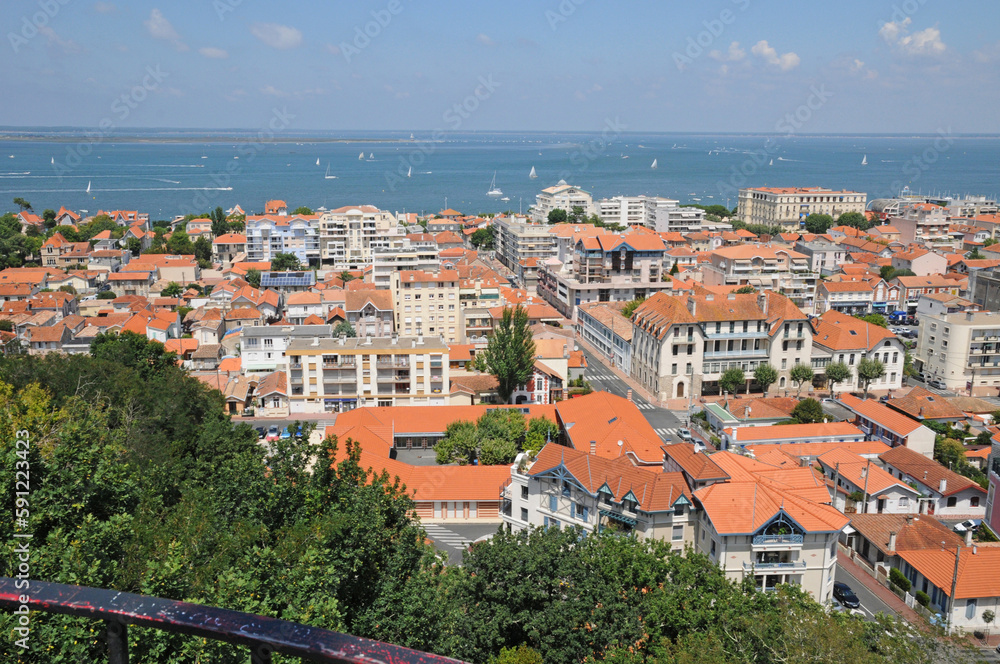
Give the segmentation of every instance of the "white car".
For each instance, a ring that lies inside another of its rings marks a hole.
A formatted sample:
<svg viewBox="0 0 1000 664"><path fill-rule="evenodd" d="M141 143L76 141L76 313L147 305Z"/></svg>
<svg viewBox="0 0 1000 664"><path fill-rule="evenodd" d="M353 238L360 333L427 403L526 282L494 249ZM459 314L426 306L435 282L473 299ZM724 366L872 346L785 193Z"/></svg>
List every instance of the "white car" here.
<svg viewBox="0 0 1000 664"><path fill-rule="evenodd" d="M970 519L959 523L954 526L954 530L957 532L963 533L970 530L976 530L980 524L979 520Z"/></svg>

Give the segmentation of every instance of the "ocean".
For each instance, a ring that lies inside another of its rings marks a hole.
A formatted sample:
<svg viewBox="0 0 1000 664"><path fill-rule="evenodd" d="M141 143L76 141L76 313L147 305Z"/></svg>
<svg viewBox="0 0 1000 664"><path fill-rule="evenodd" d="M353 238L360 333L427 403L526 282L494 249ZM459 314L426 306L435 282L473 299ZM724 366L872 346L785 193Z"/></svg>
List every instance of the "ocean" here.
<svg viewBox="0 0 1000 664"><path fill-rule="evenodd" d="M538 191L563 179L592 193L595 199L619 195L658 195L690 203L736 205L736 192L742 186L818 186L867 192L869 199L897 194L902 188L937 195L995 195L1000 187L1000 136L931 135L927 136L828 136L637 133L619 132L610 122L602 133L468 133L394 132L325 132L273 138L240 131L146 130L124 135L83 135L82 130L0 129L0 198L8 201L0 209L16 209L9 201L18 195L30 201L36 211L65 207L95 213L100 209L139 209L155 220L239 205L248 212L261 213L266 200L278 198L295 207L325 208L369 204L395 212L431 214L449 206L466 214L527 210ZM486 196L494 177L503 197ZM528 178L533 166L538 178Z"/></svg>

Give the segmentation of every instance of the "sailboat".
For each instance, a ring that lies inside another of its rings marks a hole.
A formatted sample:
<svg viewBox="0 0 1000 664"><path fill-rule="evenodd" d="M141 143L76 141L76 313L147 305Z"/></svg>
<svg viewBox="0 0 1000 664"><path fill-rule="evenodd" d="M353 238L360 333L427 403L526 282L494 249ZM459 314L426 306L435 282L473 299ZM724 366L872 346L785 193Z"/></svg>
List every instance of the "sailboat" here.
<svg viewBox="0 0 1000 664"><path fill-rule="evenodd" d="M337 176L333 175L330 174L330 166L328 162L327 171L326 169L325 179L337 179Z"/></svg>
<svg viewBox="0 0 1000 664"><path fill-rule="evenodd" d="M773 157L769 162L769 166L773 166Z"/></svg>
<svg viewBox="0 0 1000 664"><path fill-rule="evenodd" d="M654 160L651 165L651 169L657 169L658 167L657 159L654 159Z"/></svg>
<svg viewBox="0 0 1000 664"><path fill-rule="evenodd" d="M320 166L320 160L318 157L316 161L316 166Z"/></svg>
<svg viewBox="0 0 1000 664"><path fill-rule="evenodd" d="M532 166L529 176L530 179L535 179L538 177L534 166Z"/></svg>
<svg viewBox="0 0 1000 664"><path fill-rule="evenodd" d="M867 165L867 155L865 154L861 163L861 165Z"/></svg>
<svg viewBox="0 0 1000 664"><path fill-rule="evenodd" d="M359 160L364 160L364 155L363 150L359 155Z"/></svg>
<svg viewBox="0 0 1000 664"><path fill-rule="evenodd" d="M91 183L92 182L88 181L88 185L86 191L86 193L90 193L91 189Z"/></svg>
<svg viewBox="0 0 1000 664"><path fill-rule="evenodd" d="M370 160L374 160L374 154L372 153L370 153L368 159Z"/></svg>
<svg viewBox="0 0 1000 664"><path fill-rule="evenodd" d="M488 196L493 196L498 197L503 195L503 191L496 186L496 172L495 170L493 178L491 182L490 188L487 193Z"/></svg>
<svg viewBox="0 0 1000 664"><path fill-rule="evenodd" d="M408 168L407 176L408 178L412 176L412 166Z"/></svg>
<svg viewBox="0 0 1000 664"><path fill-rule="evenodd" d="M54 157L52 157L50 163L54 165L55 161L54 163Z"/></svg>

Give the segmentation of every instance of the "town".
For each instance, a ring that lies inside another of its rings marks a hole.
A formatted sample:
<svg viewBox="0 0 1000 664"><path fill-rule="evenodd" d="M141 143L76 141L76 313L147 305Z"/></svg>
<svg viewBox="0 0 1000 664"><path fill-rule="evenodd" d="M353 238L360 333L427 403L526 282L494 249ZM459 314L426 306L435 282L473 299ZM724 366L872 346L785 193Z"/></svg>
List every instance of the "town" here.
<svg viewBox="0 0 1000 664"><path fill-rule="evenodd" d="M816 186L741 188L737 207L681 205L678 200L646 196L604 198L563 181L541 190L528 214L474 215L448 208L426 217L360 205L314 210L273 199L156 222L141 210L37 211L22 197L0 223L0 340L5 355L89 354L96 339L131 333L162 345L186 372L219 393L232 420L252 424L265 448L312 422L315 442L328 435L357 444L362 465L403 480L429 538L456 565L466 548L502 529L578 527L585 532L613 531L704 554L736 582L748 579L762 592L792 583L828 607L872 618L879 611L962 634L987 630L1000 607L1000 504L1000 246L1000 209L989 197L937 198L904 191L892 199ZM516 370L498 359L520 332L527 338Z"/></svg>

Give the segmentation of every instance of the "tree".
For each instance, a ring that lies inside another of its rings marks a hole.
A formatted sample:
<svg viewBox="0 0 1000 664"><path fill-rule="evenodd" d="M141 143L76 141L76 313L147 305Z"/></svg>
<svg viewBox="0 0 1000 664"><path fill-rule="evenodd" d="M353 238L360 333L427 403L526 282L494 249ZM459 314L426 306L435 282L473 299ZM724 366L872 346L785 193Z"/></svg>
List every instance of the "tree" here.
<svg viewBox="0 0 1000 664"><path fill-rule="evenodd" d="M801 424L819 423L823 422L825 418L825 414L819 401L810 397L801 401L796 405L791 414L793 422Z"/></svg>
<svg viewBox="0 0 1000 664"><path fill-rule="evenodd" d="M502 317L489 340L483 355L488 371L498 379L498 395L504 403L508 403L514 390L525 383L532 374L535 357L535 346L529 326L527 312L520 304L513 308L508 307L503 310Z"/></svg>
<svg viewBox="0 0 1000 664"><path fill-rule="evenodd" d="M245 279L249 285L255 288L260 288L261 280L261 272L255 268L251 268L247 271Z"/></svg>
<svg viewBox="0 0 1000 664"><path fill-rule="evenodd" d="M546 417L542 416L533 418L528 422L528 431L525 437L524 449L530 452L532 456L536 456L539 451L549 442L557 440L559 436L559 430L557 425Z"/></svg>
<svg viewBox="0 0 1000 664"><path fill-rule="evenodd" d="M211 227L211 232L214 237L218 237L227 233L229 229L225 213L222 207L217 207L209 214L209 218L212 220Z"/></svg>
<svg viewBox="0 0 1000 664"><path fill-rule="evenodd" d="M679 274L679 266L677 261L674 261L671 266L669 273L671 275L675 275Z"/></svg>
<svg viewBox="0 0 1000 664"><path fill-rule="evenodd" d="M982 615L982 619L987 627L986 634L987 641L989 637L989 632L990 626L994 621L996 617L996 612L990 609L988 609L983 611Z"/></svg>
<svg viewBox="0 0 1000 664"><path fill-rule="evenodd" d="M972 251L965 256L969 260L981 260L984 258L977 247L974 247Z"/></svg>
<svg viewBox="0 0 1000 664"><path fill-rule="evenodd" d="M630 318L634 312L646 299L644 296L640 296L626 303L621 310L621 314L626 318Z"/></svg>
<svg viewBox="0 0 1000 664"><path fill-rule="evenodd" d="M358 278L350 272L344 269L337 277L345 284Z"/></svg>
<svg viewBox="0 0 1000 664"><path fill-rule="evenodd" d="M20 197L15 197L12 202L19 207L21 211L31 210L32 206L30 202Z"/></svg>
<svg viewBox="0 0 1000 664"><path fill-rule="evenodd" d="M134 237L130 237L126 242L126 247L128 251L130 251L133 257L138 256L142 253L142 243L139 239Z"/></svg>
<svg viewBox="0 0 1000 664"><path fill-rule="evenodd" d="M194 255L198 261L205 261L210 262L213 254L213 244L206 236L200 236L193 244Z"/></svg>
<svg viewBox="0 0 1000 664"><path fill-rule="evenodd" d="M754 286L747 284L733 291L735 295L736 294L754 294L758 291Z"/></svg>
<svg viewBox="0 0 1000 664"><path fill-rule="evenodd" d="M567 216L567 220L573 223L576 223L586 219L584 208L581 206L572 206L569 215Z"/></svg>
<svg viewBox="0 0 1000 664"><path fill-rule="evenodd" d="M495 245L495 241L494 234L491 227L477 229L471 236L470 241L472 245L478 249L485 250L492 250Z"/></svg>
<svg viewBox="0 0 1000 664"><path fill-rule="evenodd" d="M833 219L830 215L814 213L808 215L805 220L805 230L810 233L819 234L825 234L833 224Z"/></svg>
<svg viewBox="0 0 1000 664"><path fill-rule="evenodd" d="M837 221L837 225L849 226L864 231L868 230L871 225L867 218L864 214L857 212L847 212L842 214L841 214Z"/></svg>
<svg viewBox="0 0 1000 664"><path fill-rule="evenodd" d="M880 268L879 273L881 278L887 282L893 278L894 269L892 265L885 265Z"/></svg>
<svg viewBox="0 0 1000 664"><path fill-rule="evenodd" d="M865 399L868 395L868 389L871 383L880 379L886 375L885 365L879 360L874 358L862 358L857 365L858 384L863 388Z"/></svg>
<svg viewBox="0 0 1000 664"><path fill-rule="evenodd" d="M755 368L753 374L755 380L761 387L765 397L766 397L769 386L778 381L778 373L776 369L768 363L762 363Z"/></svg>
<svg viewBox="0 0 1000 664"><path fill-rule="evenodd" d="M296 271L301 269L301 265L297 256L292 253L277 253L272 257L271 266L271 270L276 272L287 271Z"/></svg>
<svg viewBox="0 0 1000 664"><path fill-rule="evenodd" d="M997 240L996 240L992 238L986 238L983 242L983 247L988 247L993 245L997 243Z"/></svg>
<svg viewBox="0 0 1000 664"><path fill-rule="evenodd" d="M796 383L797 389L796 397L800 396L803 384L807 383L811 383L814 377L814 371L811 366L801 363L796 363L791 369L789 375L790 379Z"/></svg>
<svg viewBox="0 0 1000 664"><path fill-rule="evenodd" d="M898 277L909 276L916 276L912 270L908 269L900 269L898 270L894 270L891 276L891 279L894 279Z"/></svg>
<svg viewBox="0 0 1000 664"><path fill-rule="evenodd" d="M10 319L0 319L0 331L7 332L12 332L14 328L13 323Z"/></svg>
<svg viewBox="0 0 1000 664"><path fill-rule="evenodd" d="M56 220L56 211L49 209L45 209L42 214L43 219L44 223L46 229L50 229L55 227L57 223Z"/></svg>
<svg viewBox="0 0 1000 664"><path fill-rule="evenodd" d="M825 375L830 386L831 397L834 393L834 389L835 385L846 381L850 379L852 375L852 371L849 366L842 362L835 362L827 366L824 371Z"/></svg>
<svg viewBox="0 0 1000 664"><path fill-rule="evenodd" d="M291 215L302 215L309 216L315 214L311 208L304 206L300 206L293 211Z"/></svg>
<svg viewBox="0 0 1000 664"><path fill-rule="evenodd" d="M448 464L457 463L464 465L471 463L476 457L478 442L477 427L475 423L468 421L456 420L446 426L445 436L434 446L437 464Z"/></svg>
<svg viewBox="0 0 1000 664"><path fill-rule="evenodd" d="M563 223L567 221L568 216L565 210L557 208L550 211L547 216L548 223L552 224Z"/></svg>
<svg viewBox="0 0 1000 664"><path fill-rule="evenodd" d="M356 332L349 322L345 321L341 321L333 328L333 337L338 337L344 335L349 338L353 338L356 337Z"/></svg>
<svg viewBox="0 0 1000 664"><path fill-rule="evenodd" d="M91 343L90 356L102 360L110 360L121 366L136 370L145 379L164 372L169 368L176 368L177 353L165 351L163 343L150 340L144 336L131 332L108 332L98 334Z"/></svg>
<svg viewBox="0 0 1000 664"><path fill-rule="evenodd" d="M169 298L177 297L182 294L183 290L182 286L179 283L171 281L161 292L161 297L171 297Z"/></svg>
<svg viewBox="0 0 1000 664"><path fill-rule="evenodd" d="M887 322L885 318L882 314L874 313L864 315L858 315L857 318L866 322L883 328L887 328Z"/></svg>
<svg viewBox="0 0 1000 664"><path fill-rule="evenodd" d="M170 238L166 243L166 248L168 253L176 255L190 255L194 254L194 245L185 230L179 229L172 233Z"/></svg>
<svg viewBox="0 0 1000 664"><path fill-rule="evenodd" d="M725 371L721 376L719 381L720 387L723 391L736 395L738 389L744 385L746 381L745 375L742 369L738 367L734 367Z"/></svg>

